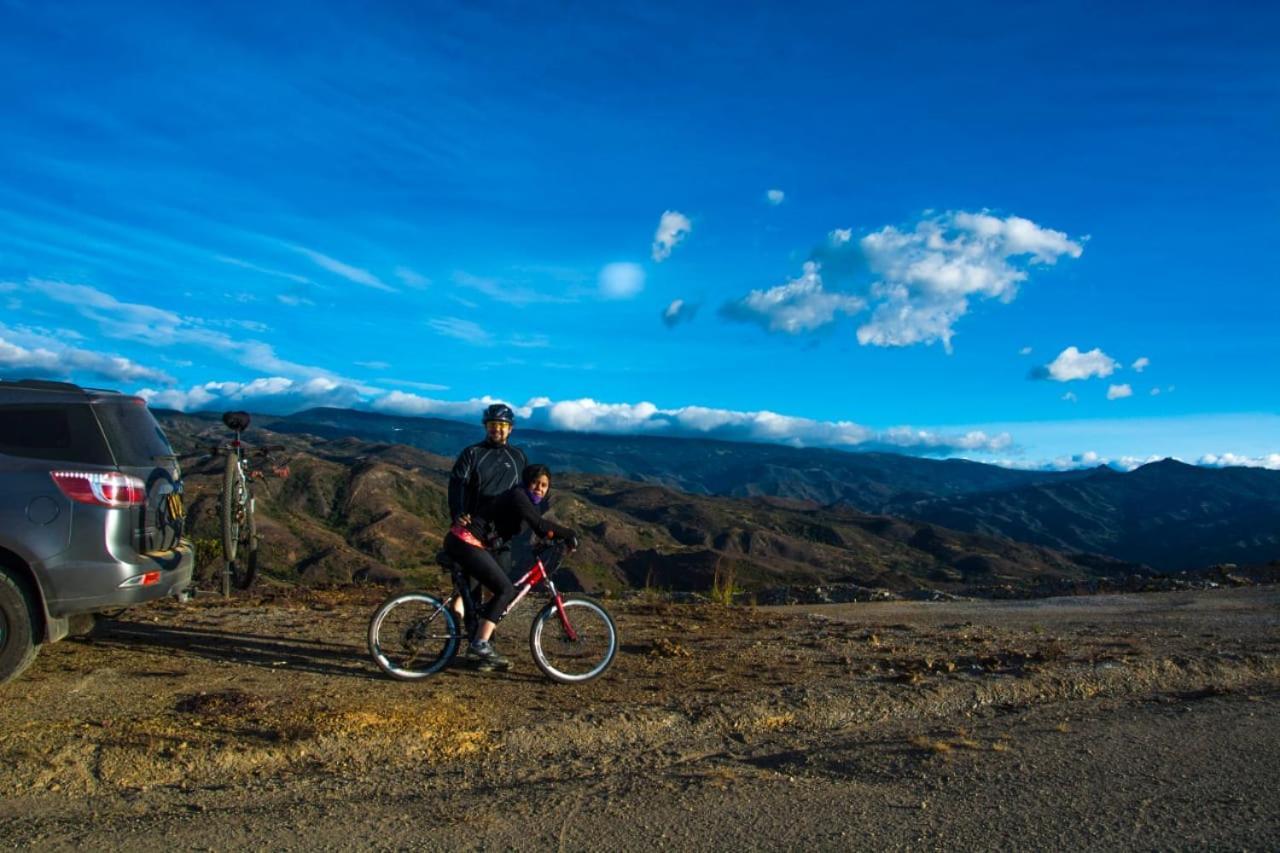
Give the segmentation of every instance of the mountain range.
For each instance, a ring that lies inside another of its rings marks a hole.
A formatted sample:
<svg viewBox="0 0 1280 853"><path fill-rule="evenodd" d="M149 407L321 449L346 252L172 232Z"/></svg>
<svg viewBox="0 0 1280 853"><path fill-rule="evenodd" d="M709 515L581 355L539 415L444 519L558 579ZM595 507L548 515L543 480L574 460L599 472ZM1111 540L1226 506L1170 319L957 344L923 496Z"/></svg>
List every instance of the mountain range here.
<svg viewBox="0 0 1280 853"><path fill-rule="evenodd" d="M865 453L700 439L518 430L516 438L531 458L561 470L603 474L660 485L686 493L738 497L781 497L925 521L946 527L1066 550L1096 553L1166 571L1189 570L1213 564L1263 562L1280 557L1280 472L1254 468L1204 468L1164 459L1124 473L1105 466L1064 472L1020 470L962 460L938 460L883 452ZM478 428L449 420L405 417L337 409L308 409L283 419L271 427L278 431L400 442L448 456L479 436Z"/></svg>
<svg viewBox="0 0 1280 853"><path fill-rule="evenodd" d="M552 507L556 517L582 531L584 543L567 574L568 585L599 591L647 587L671 590L706 590L714 587L755 590L787 586L843 585L857 594L872 590L1010 593L1043 584L1069 584L1145 573L1144 567L1090 555L1068 555L1048 548L866 513L845 505L828 506L772 496L739 497L700 495L600 474L572 473L556 475ZM432 561L447 528L446 485L452 459L405 445L274 431L278 421L245 434L250 445L282 442L291 472L286 480L268 476L255 485L264 568L279 578L312 585L425 580L438 575ZM184 467L191 533L201 544L207 562L216 557L218 492L221 486L221 459L208 457L207 450L225 431L212 417L159 413Z"/></svg>
<svg viewBox="0 0 1280 853"><path fill-rule="evenodd" d="M1067 472L1022 471L965 461L697 439L518 430L513 440L556 472L556 513L588 535L577 564L581 584L590 588L638 586L703 589L727 577L740 586L841 583L905 590L923 586L950 591L1084 581L1198 568L1225 562L1256 563L1280 558L1280 472L1251 469L1203 469L1168 460L1123 473L1104 468ZM313 409L286 416L255 416L254 440L287 443L294 474L288 481L265 481L259 489L263 536L282 570L312 584L397 578L429 564L446 526L445 485L455 452L482 436L478 425L337 409ZM185 415L161 410L156 412L184 459L196 530L214 531L205 521L216 486L216 471L198 452L226 432L214 414Z"/></svg>

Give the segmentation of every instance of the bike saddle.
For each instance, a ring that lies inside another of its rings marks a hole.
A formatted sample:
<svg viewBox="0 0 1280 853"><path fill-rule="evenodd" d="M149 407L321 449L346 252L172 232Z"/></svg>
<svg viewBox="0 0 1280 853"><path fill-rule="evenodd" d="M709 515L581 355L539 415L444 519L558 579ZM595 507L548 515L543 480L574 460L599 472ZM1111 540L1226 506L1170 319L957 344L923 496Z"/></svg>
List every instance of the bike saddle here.
<svg viewBox="0 0 1280 853"><path fill-rule="evenodd" d="M223 423L230 429L237 432L241 432L248 428L250 421L250 416L248 412L240 411L225 412L222 416Z"/></svg>

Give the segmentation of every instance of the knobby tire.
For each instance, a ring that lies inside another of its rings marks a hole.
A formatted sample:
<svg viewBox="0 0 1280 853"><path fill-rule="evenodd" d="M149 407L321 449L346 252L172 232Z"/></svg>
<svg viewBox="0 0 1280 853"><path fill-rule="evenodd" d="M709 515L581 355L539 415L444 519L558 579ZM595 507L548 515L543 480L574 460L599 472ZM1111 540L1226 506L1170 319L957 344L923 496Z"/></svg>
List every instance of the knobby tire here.
<svg viewBox="0 0 1280 853"><path fill-rule="evenodd" d="M234 450L228 450L224 470L221 513L222 541L224 559L229 562L234 562L237 554L240 526L238 511L242 502L246 499L246 486L239 465L239 459Z"/></svg>
<svg viewBox="0 0 1280 853"><path fill-rule="evenodd" d="M258 568L259 546L256 527L256 515L253 496L249 495L245 503L245 524L241 526L239 543L236 549L237 557L230 564L231 583L237 590L248 590L256 579Z"/></svg>

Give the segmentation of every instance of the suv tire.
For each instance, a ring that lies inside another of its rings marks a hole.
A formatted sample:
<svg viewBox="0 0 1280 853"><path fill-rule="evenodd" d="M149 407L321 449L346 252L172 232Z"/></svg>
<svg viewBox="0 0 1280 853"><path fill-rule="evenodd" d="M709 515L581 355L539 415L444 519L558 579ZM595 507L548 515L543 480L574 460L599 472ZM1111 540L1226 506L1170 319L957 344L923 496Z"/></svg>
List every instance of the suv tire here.
<svg viewBox="0 0 1280 853"><path fill-rule="evenodd" d="M25 588L25 584L4 567L0 565L0 684L8 681L20 674L33 660L38 649L34 632L38 621L32 598Z"/></svg>

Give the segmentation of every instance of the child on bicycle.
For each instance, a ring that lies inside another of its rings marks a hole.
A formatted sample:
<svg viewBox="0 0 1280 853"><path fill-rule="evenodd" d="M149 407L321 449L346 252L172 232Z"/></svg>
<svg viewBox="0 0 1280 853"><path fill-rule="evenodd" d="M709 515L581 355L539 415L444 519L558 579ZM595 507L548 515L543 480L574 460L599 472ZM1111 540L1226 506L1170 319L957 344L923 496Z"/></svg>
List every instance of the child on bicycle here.
<svg viewBox="0 0 1280 853"><path fill-rule="evenodd" d="M451 528L444 541L444 549L459 565L465 573L491 591L493 595L484 610L476 632L467 649L466 658L486 669L499 668L510 669L511 661L494 650L491 639L493 633L515 596L515 587L489 550L502 547L528 528L542 537L562 539L574 550L579 543L574 530L541 517L548 506L547 496L550 488L550 471L545 465L533 464L523 468L520 483L477 508L465 523L459 522Z"/></svg>

